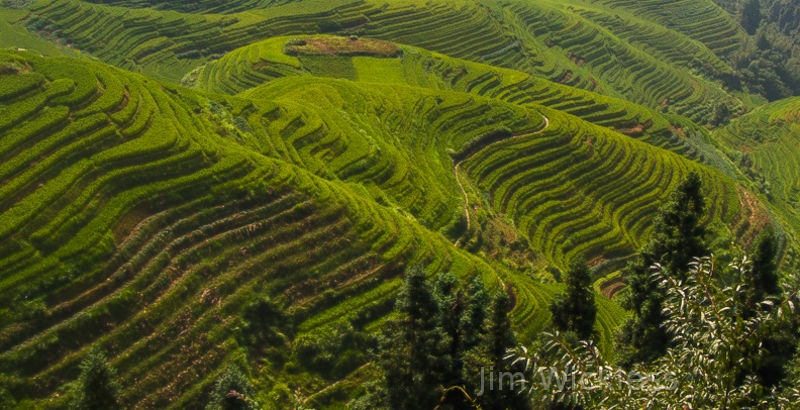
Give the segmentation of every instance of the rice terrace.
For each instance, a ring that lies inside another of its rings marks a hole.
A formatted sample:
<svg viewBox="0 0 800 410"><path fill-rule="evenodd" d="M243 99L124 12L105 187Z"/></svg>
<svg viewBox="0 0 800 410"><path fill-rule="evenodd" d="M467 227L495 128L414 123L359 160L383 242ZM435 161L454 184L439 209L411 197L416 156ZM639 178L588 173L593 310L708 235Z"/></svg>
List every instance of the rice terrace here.
<svg viewBox="0 0 800 410"><path fill-rule="evenodd" d="M0 409L658 409L800 408L800 44L800 3L785 0L0 0Z"/></svg>

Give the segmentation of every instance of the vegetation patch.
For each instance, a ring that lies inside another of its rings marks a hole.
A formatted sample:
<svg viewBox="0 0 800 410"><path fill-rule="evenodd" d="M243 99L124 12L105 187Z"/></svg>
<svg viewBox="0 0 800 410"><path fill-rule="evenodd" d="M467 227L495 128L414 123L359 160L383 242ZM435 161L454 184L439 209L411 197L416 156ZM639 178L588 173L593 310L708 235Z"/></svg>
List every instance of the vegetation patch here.
<svg viewBox="0 0 800 410"><path fill-rule="evenodd" d="M291 56L305 55L348 56L396 57L401 54L400 48L392 42L382 40L362 38L355 36L346 37L332 36L320 36L316 37L297 38L289 40L284 47L284 53Z"/></svg>

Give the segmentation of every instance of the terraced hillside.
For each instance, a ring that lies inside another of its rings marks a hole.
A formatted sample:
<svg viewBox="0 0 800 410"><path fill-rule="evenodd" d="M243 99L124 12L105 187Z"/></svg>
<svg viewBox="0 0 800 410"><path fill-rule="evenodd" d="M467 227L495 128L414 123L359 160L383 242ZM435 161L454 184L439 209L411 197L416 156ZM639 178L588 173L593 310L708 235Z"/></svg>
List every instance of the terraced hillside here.
<svg viewBox="0 0 800 410"><path fill-rule="evenodd" d="M456 225L453 198L457 198L451 155L465 174L472 204L481 204L484 193L489 195L488 207L510 218L523 235L555 265L564 266L564 261L576 254L589 258L629 255L646 235L646 215L652 215L660 202L688 170L696 169L708 177L708 193L712 201L709 217L724 224L732 224L738 216L738 203L732 182L710 167L705 167L669 152L587 123L575 117L539 106L527 108L478 99L467 94L432 92L397 85L357 84L344 80L326 80L314 77L285 77L241 94L250 100L267 99L291 106L293 115L270 124L262 135L281 136L281 141L292 141L301 164L320 173L332 172L339 178L377 185L391 202L407 210L433 228L451 232ZM390 165L373 157L376 151L387 157L396 153L407 158L427 158L420 173ZM449 180L450 190L440 193L424 179L423 175L435 176L438 181ZM525 123L506 122L513 110L523 110ZM360 144L357 140L342 141L338 135L360 134L367 140ZM349 117L356 113L362 118L355 130ZM633 201L622 193L649 193ZM505 120L505 128L498 133L493 121ZM564 167L564 163L573 163L575 168ZM291 159L295 154L281 154ZM591 233L581 230L591 226Z"/></svg>
<svg viewBox="0 0 800 410"><path fill-rule="evenodd" d="M93 0L92 3L103 4L131 8L151 8L195 13L218 14L227 14L287 4L298 0L239 0L227 1L223 3L211 0L207 0L188 2L156 0Z"/></svg>
<svg viewBox="0 0 800 410"><path fill-rule="evenodd" d="M765 197L766 201L774 206L773 217L785 219L782 225L788 227L790 236L796 237L797 229L800 225L800 175L800 98L790 98L765 105L747 115L733 121L727 126L716 131L715 135L726 144L727 154L736 161L739 167L751 182L755 192L759 192ZM798 259L797 250L790 245L795 241L789 240L790 246L787 252L785 263L796 266Z"/></svg>
<svg viewBox="0 0 800 410"><path fill-rule="evenodd" d="M736 49L743 35L743 31L729 14L713 2L693 0L686 1L676 0L649 0L632 2L624 0L601 0L601 3L616 10L624 10L643 18L665 26L688 36L693 39L702 43L719 56L724 56Z"/></svg>
<svg viewBox="0 0 800 410"><path fill-rule="evenodd" d="M53 33L62 41L120 67L136 69L159 78L175 81L201 63L239 47L276 35L337 32L367 35L417 46L452 56L518 70L562 83L637 102L652 108L682 114L696 121L705 121L716 105L723 104L736 112L742 104L738 99L725 92L718 82L730 76L731 70L722 58L740 43L740 33L729 17L709 0L693 0L689 2L654 1L632 6L614 3L590 6L579 3L476 0L436 1L429 4L405 1L387 3L368 1L358 2L307 0L292 2L233 2L221 7L205 7L203 3L118 1L106 6L75 0L41 0L30 6L31 14L19 22L43 33ZM666 26L653 26L664 19L659 10L665 7L690 7L702 17L696 24L672 18ZM117 7L154 6L160 10ZM616 16L624 12L626 24L620 24ZM165 8L185 11L159 11ZM246 6L247 12L235 12ZM200 14L212 11L223 14Z"/></svg>
<svg viewBox="0 0 800 410"><path fill-rule="evenodd" d="M66 60L48 60L7 52L2 53L3 175L1 289L3 316L0 361L2 372L13 377L3 382L18 397L57 397L57 390L76 375L77 364L91 343L100 344L111 352L125 387L124 401L154 408L196 400L225 358L235 350L229 333L220 327L256 294L270 294L293 306L300 329L309 330L330 322L331 318L371 317L385 313L402 266L412 261L424 262L432 272L451 270L461 275L482 274L491 282L496 276L489 266L394 210L365 200L340 183L325 180L278 160L229 144L214 129L223 125L192 113L207 110L207 99L109 68Z"/></svg>
<svg viewBox="0 0 800 410"><path fill-rule="evenodd" d="M704 149L709 137L692 123L678 117L667 118L660 113L626 101L558 84L521 72L453 58L411 46L400 46L398 56L340 55L335 52L339 42L355 43L373 40L343 38L328 36L293 36L270 39L235 50L193 72L186 79L185 83L213 92L236 94L280 77L304 75L344 78L357 81L413 85L426 88L460 91L499 99L521 105L542 105L572 114L585 120L643 140L653 145L668 149L688 157L704 160L717 165L725 162L716 151ZM290 42L331 43L327 49L329 54L287 55L284 51Z"/></svg>
<svg viewBox="0 0 800 410"><path fill-rule="evenodd" d="M120 373L124 404L146 407L192 406L200 402L224 363L243 349L228 323L236 320L246 302L266 294L283 304L302 336L345 321L372 330L390 308L399 275L407 264L420 262L431 272L451 271L464 278L480 273L489 284L510 283L517 297L515 315L520 330L532 334L547 321L546 302L554 290L525 276L514 275L452 245L454 223L463 217L448 147L455 152L491 129L502 127L521 133L544 128L544 116L531 109L460 93L392 86L360 87L346 80L287 78L250 91L249 99L199 94L102 65L63 58L47 59L24 53L2 52L0 59L3 144L0 153L4 193L1 211L0 254L2 314L0 365L4 388L19 399L36 399L36 405L60 405L66 384L76 376L79 362L93 344L107 349ZM321 376L303 378L302 394L310 395L331 383ZM597 324L607 339L622 316L613 310ZM432 176L442 178L441 193L420 190ZM267 364L265 382L279 375L283 369ZM320 96L317 106L298 106L297 101ZM410 161L411 151L431 161ZM367 115L382 106L387 116ZM441 140L426 140L425 135L440 135ZM478 112L496 120L488 124Z"/></svg>
<svg viewBox="0 0 800 410"><path fill-rule="evenodd" d="M214 381L229 363L238 363L257 386L259 401L339 408L375 377L371 337L385 326L407 266L420 263L429 275L450 271L464 283L478 274L491 290L509 294L514 329L520 342L533 342L550 320L549 303L564 290L563 271L576 258L588 259L596 286L596 339L605 357L614 357L614 332L629 315L612 297L621 288L620 269L651 234L653 217L665 198L690 171L701 174L707 207L704 220L713 242L749 248L754 237L770 224L779 233L782 268L800 266L798 201L800 99L783 100L746 113L757 97L729 87L736 75L728 60L746 37L736 23L710 0L585 1L471 0L237 0L233 1L95 0L0 1L1 48L0 61L0 407L63 408L82 361L92 347L102 347L119 374L125 408L196 408L204 406ZM255 341L245 335L247 309L274 313L276 339ZM710 115L723 112L733 119L728 127L712 129ZM345 340L351 345L333 353L313 349Z"/></svg>

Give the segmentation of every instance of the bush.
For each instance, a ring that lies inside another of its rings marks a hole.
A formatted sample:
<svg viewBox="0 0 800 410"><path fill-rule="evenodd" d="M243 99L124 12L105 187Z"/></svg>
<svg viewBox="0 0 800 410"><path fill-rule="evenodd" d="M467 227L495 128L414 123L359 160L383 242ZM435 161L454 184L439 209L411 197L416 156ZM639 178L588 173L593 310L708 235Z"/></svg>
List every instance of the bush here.
<svg viewBox="0 0 800 410"><path fill-rule="evenodd" d="M320 33L328 33L338 31L341 29L341 24L338 22L330 20L327 20L322 22L318 25Z"/></svg>
<svg viewBox="0 0 800 410"><path fill-rule="evenodd" d="M353 328L349 323L341 323L331 328L323 329L299 336L294 342L292 351L293 361L307 370L313 371L330 378L337 378L345 376L351 371L357 368L367 360L365 352L370 342L366 334Z"/></svg>
<svg viewBox="0 0 800 410"><path fill-rule="evenodd" d="M243 326L240 329L240 339L247 345L252 347L261 348L269 346L284 345L288 339L286 334L291 332L291 324L289 318L279 304L267 298L262 298L252 302L246 306L242 315Z"/></svg>
<svg viewBox="0 0 800 410"><path fill-rule="evenodd" d="M209 402L206 407L207 410L220 410L237 409L246 410L259 408L258 403L251 398L253 388L249 381L237 366L231 365L220 375L215 384L214 389L211 394Z"/></svg>
<svg viewBox="0 0 800 410"><path fill-rule="evenodd" d="M120 408L118 401L120 387L116 380L116 371L107 364L107 357L99 348L93 347L89 352L80 365L81 373L74 386L73 401L70 405L70 409L91 410L106 410Z"/></svg>

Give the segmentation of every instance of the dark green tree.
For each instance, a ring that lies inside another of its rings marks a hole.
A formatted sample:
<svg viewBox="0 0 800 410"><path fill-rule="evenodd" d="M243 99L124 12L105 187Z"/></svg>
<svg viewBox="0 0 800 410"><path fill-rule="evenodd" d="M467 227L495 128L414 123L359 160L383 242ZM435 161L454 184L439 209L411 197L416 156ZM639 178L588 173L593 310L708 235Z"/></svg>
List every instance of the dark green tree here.
<svg viewBox="0 0 800 410"><path fill-rule="evenodd" d="M462 349L462 342L461 321L465 303L464 295L457 278L451 273L444 273L437 276L433 288L438 310L438 325L446 338L443 342L446 346L448 362L444 363L445 367L442 371L444 380L454 385L461 385L462 363L460 353Z"/></svg>
<svg viewBox="0 0 800 410"><path fill-rule="evenodd" d="M763 300L768 296L776 295L780 293L776 268L777 247L774 235L770 230L764 230L757 236L755 246L751 258L752 263L747 280L747 294L746 305L753 309L758 302Z"/></svg>
<svg viewBox="0 0 800 410"><path fill-rule="evenodd" d="M461 318L460 329L463 351L469 351L481 343L481 337L484 333L484 324L490 299L482 279L478 274L470 282L467 289L468 295L465 308Z"/></svg>
<svg viewBox="0 0 800 410"><path fill-rule="evenodd" d="M668 273L679 279L684 279L690 262L695 258L708 253L705 243L706 230L701 224L705 202L701 190L702 183L698 174L692 171L677 187L662 206L653 223L654 227L652 236L626 268L625 275L631 293L625 307L633 310L634 315L623 327L618 340L619 359L623 365L651 361L665 352L670 340L666 331L662 326L664 319L661 306L662 296L657 290L652 278L651 266L656 263L662 265Z"/></svg>
<svg viewBox="0 0 800 410"><path fill-rule="evenodd" d="M380 351L378 362L383 374L385 393L391 408L400 410L423 408L433 408L438 402L442 392L443 372L450 360L447 350L446 336L439 325L438 305L425 278L425 274L420 267L415 266L410 268L406 274L403 285L396 301L395 310L399 317L388 324L380 342Z"/></svg>
<svg viewBox="0 0 800 410"><path fill-rule="evenodd" d="M749 35L754 35L760 24L762 17L760 8L760 4L758 0L745 0L745 1L742 7L740 22L742 26Z"/></svg>
<svg viewBox="0 0 800 410"><path fill-rule="evenodd" d="M440 408L445 409L468 408L478 403L486 409L525 408L524 401L511 386L510 373L504 389L489 391L479 399L475 394L480 391L482 370L488 379L490 373L515 371L505 359L507 349L516 346L509 315L511 303L507 293L500 291L490 299L479 276L474 277L465 289L454 275L448 273L437 276L433 282L427 281L420 267L411 267L407 273L395 304L396 319L391 320L380 338L377 362L381 375L378 383L372 386L370 392L352 403L354 408L388 407L394 409Z"/></svg>
<svg viewBox="0 0 800 410"><path fill-rule="evenodd" d="M760 50L765 51L763 50L768 50L773 46L767 36L766 31L763 27L757 31L756 38L756 47Z"/></svg>
<svg viewBox="0 0 800 410"><path fill-rule="evenodd" d="M752 364L740 371L740 378L750 372L758 376L759 382L766 386L775 386L784 376L786 363L790 362L796 350L798 337L797 333L799 322L796 317L790 320L779 322L769 335L760 341L760 346L753 346L747 353L749 357L745 362ZM778 280L776 261L777 253L777 248L774 234L771 229L765 229L757 236L751 256L751 266L745 273L746 292L744 298L744 305L741 310L743 319L751 319L757 311L768 307L759 303L765 300L778 298L781 292Z"/></svg>
<svg viewBox="0 0 800 410"><path fill-rule="evenodd" d="M561 331L574 331L582 339L589 339L592 335L597 310L594 300L590 273L585 260L575 260L571 264L566 274L566 293L557 297L550 307L553 326Z"/></svg>
<svg viewBox="0 0 800 410"><path fill-rule="evenodd" d="M484 366L484 374L494 372L496 383L493 389L487 389L485 379L483 394L477 398L481 408L488 410L513 409L523 409L530 406L522 395L518 394L520 386L511 386L511 378L504 376L505 384L500 385L500 374L512 375L519 370L512 367L510 362L506 359L508 350L516 346L516 338L512 329L512 325L509 313L512 307L510 299L507 293L503 291L497 291L491 299L485 324L485 331L484 342L480 348L481 356L476 362ZM474 380L475 376L480 377L480 369L473 365L471 377L473 378L472 387L473 391L478 390L479 382Z"/></svg>
<svg viewBox="0 0 800 410"><path fill-rule="evenodd" d="M206 407L207 410L252 410L260 408L257 404L251 397L253 387L237 365L230 365L217 379L210 396L210 400Z"/></svg>
<svg viewBox="0 0 800 410"><path fill-rule="evenodd" d="M80 365L81 372L74 386L74 396L70 408L85 410L115 409L120 408L118 401L120 387L116 379L116 371L108 365L105 353L99 347L92 347Z"/></svg>
<svg viewBox="0 0 800 410"><path fill-rule="evenodd" d="M727 118L730 114L730 110L727 105L723 102L715 103L710 122L713 126L718 126L723 125L727 122Z"/></svg>
<svg viewBox="0 0 800 410"><path fill-rule="evenodd" d="M486 352L487 356L496 369L500 369L504 367L506 353L507 349L516 346L516 339L512 329L512 325L511 320L508 314L511 309L510 299L507 293L503 291L497 291L493 296L490 303L485 327L486 331Z"/></svg>
<svg viewBox="0 0 800 410"><path fill-rule="evenodd" d="M283 308L278 304L268 298L260 298L246 305L242 315L243 322L242 329L242 338L248 345L261 348L271 345L281 345L286 343L287 338L283 329L289 329L289 320Z"/></svg>

